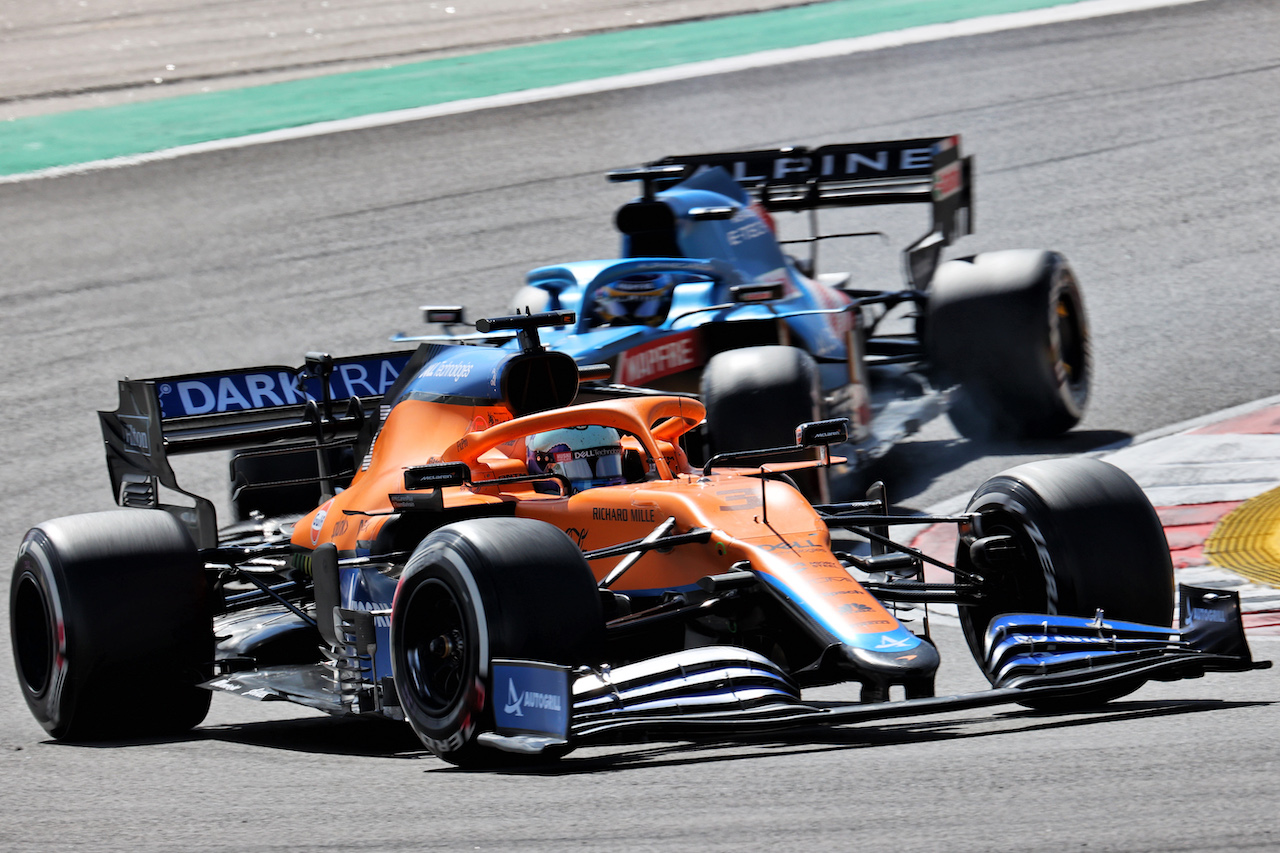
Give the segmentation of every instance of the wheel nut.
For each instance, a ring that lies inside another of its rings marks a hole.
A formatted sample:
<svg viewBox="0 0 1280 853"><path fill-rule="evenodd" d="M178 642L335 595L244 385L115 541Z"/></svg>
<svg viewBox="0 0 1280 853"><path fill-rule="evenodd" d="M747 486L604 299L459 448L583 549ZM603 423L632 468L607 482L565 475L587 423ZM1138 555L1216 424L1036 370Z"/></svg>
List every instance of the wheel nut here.
<svg viewBox="0 0 1280 853"><path fill-rule="evenodd" d="M448 657L453 653L454 645L450 637L446 635L442 635L432 640L428 647L429 652L434 656L442 659Z"/></svg>

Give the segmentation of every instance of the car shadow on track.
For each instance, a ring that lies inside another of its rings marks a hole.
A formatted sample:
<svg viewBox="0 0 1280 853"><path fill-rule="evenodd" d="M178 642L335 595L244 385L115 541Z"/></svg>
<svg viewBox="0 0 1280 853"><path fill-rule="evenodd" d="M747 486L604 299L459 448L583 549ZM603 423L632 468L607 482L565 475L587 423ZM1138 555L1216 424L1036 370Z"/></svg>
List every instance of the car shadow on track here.
<svg viewBox="0 0 1280 853"><path fill-rule="evenodd" d="M174 737L119 740L87 743L46 741L50 745L103 749L124 749L171 743L213 741L308 753L379 758L412 759L431 756L407 725L376 719L306 717L302 718L204 726Z"/></svg>
<svg viewBox="0 0 1280 853"><path fill-rule="evenodd" d="M226 724L198 729L191 733L192 739L205 739L293 751L378 758L413 759L431 756L407 724L375 719L308 718L304 719L254 722L243 724Z"/></svg>
<svg viewBox="0 0 1280 853"><path fill-rule="evenodd" d="M848 474L835 483L836 497L846 500L860 498L867 485L876 480L886 483L892 500L905 500L924 493L937 481L971 464L987 458L1010 460L1003 468L1033 459L1051 456L1067 456L1122 447L1134 439L1130 433L1114 430L1076 430L1054 438L1019 441L984 441L950 437L916 437L895 446L883 457L863 470ZM978 482L968 483L965 488L977 487Z"/></svg>
<svg viewBox="0 0 1280 853"><path fill-rule="evenodd" d="M720 740L688 741L625 748L607 755L583 755L575 752L557 762L501 770L503 774L553 776L603 773L770 758L783 754L790 756L993 737L1086 726L1132 719L1145 719L1264 706L1271 702L1240 702L1209 700L1145 702L1116 702L1095 711L1064 714L1023 710L946 719L835 728L804 728L786 733ZM483 772L443 766L431 772Z"/></svg>
<svg viewBox="0 0 1280 853"><path fill-rule="evenodd" d="M895 446L884 458L896 467L913 457L920 457L916 461L934 460L935 464L945 460L955 463L955 467L985 457L1068 455L1118 448L1132 442L1133 435L1119 430L1076 430L1056 437L1039 439L991 441L971 439L918 438Z"/></svg>
<svg viewBox="0 0 1280 853"><path fill-rule="evenodd" d="M427 773L500 773L506 775L563 776L750 760L785 755L804 755L992 737L1087 726L1132 719L1146 719L1270 705L1270 702L1238 702L1211 700L1114 702L1096 711L1068 715L1022 710L877 725L867 724L835 728L807 727L788 732L726 738L640 743L621 742L605 745L606 755L590 746L557 761L533 761L499 769L463 769L435 760L406 725L380 721L315 717L218 725L199 728L182 736L87 743L47 741L48 745L98 749L121 749L206 740L306 753L404 760L428 759Z"/></svg>

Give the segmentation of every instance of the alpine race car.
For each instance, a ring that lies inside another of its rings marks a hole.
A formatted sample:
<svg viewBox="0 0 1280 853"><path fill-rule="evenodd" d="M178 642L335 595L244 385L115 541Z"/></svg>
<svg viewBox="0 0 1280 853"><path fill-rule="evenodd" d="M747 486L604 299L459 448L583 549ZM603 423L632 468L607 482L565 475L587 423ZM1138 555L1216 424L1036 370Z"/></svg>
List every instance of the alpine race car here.
<svg viewBox="0 0 1280 853"><path fill-rule="evenodd" d="M540 342L538 330L572 325L572 314L555 312L482 320L478 330L515 332L520 349L424 343L417 351L340 359L313 352L302 368L267 367L121 382L119 407L100 416L113 492L122 510L53 519L30 529L18 552L10 594L12 644L21 690L34 716L55 739L87 740L180 733L202 722L214 691L297 703L330 713L406 721L429 750L449 762L474 766L556 757L598 739L736 735L1013 702L1053 709L1106 702L1146 682L1267 666L1251 661L1235 595L1183 587L1176 630L1170 555L1153 508L1129 476L1099 460L1071 459L1025 464L985 482L958 516L926 518L891 515L882 486L860 501L813 506L787 478L838 461L829 451L849 439L845 420L797 423L791 448L819 458L760 463L787 450L777 446L722 453L691 466L679 438L705 420L706 406L690 396L645 393L577 403L578 386L601 376ZM299 518L254 518L218 529L213 502L180 489L169 460L177 454L239 448L261 455L315 453L323 502ZM956 605L970 647L993 689L965 696L934 696L939 656L923 616L934 603ZM895 525L954 523L960 539L952 565L891 538ZM859 702L812 703L801 691L838 682L860 685ZM329 469L343 449L358 462L353 473ZM833 529L866 547L835 547ZM926 565L946 571L946 583L926 576Z"/></svg>
<svg viewBox="0 0 1280 853"><path fill-rule="evenodd" d="M945 411L963 436L1001 439L1055 436L1075 426L1086 408L1091 383L1090 338L1081 291L1069 262L1055 251L996 251L942 262L942 250L973 230L973 159L961 156L959 136L948 137L672 157L609 175L613 181L639 181L643 196L622 206L614 219L622 237L620 258L571 262L535 269L511 302L515 311L573 311L576 323L544 333L547 344L585 364L609 364L616 384L699 395L709 410L705 435L685 445L695 457L786 442L796 422L847 418L851 437L839 450L857 470ZM846 273L818 274L817 247L828 240L864 238L879 233L823 230L818 212L899 204L929 204L932 215L928 232L904 250L905 286L871 287ZM774 216L802 213L804 236L782 241ZM459 306L425 306L428 322L461 322ZM799 483L812 498L830 499L824 479L808 474ZM507 333L486 340L514 351L520 345ZM394 341L441 340L439 336L400 335ZM787 254L787 250L809 247L804 259Z"/></svg>

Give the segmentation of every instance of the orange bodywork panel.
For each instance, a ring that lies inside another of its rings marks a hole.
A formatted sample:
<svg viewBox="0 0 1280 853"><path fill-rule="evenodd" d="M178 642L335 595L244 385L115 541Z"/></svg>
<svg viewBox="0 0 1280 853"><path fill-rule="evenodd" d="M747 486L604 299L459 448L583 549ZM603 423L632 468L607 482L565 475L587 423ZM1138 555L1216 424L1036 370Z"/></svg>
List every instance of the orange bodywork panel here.
<svg viewBox="0 0 1280 853"><path fill-rule="evenodd" d="M712 530L710 542L647 552L610 588L618 592L644 595L691 588L701 577L729 572L734 564L745 560L786 599L805 601L809 612L839 635L883 632L898 624L882 605L848 574L833 554L826 526L804 497L788 484L745 474L752 469L703 475L689 466L677 439L706 416L703 405L692 398L656 396L591 403L514 418L503 408L460 406L413 400L402 400L392 409L372 449L369 466L355 477L350 487L297 523L292 542L305 550L330 541L346 554L366 551L394 510L389 495L403 493L406 468L437 462L463 462L471 469L472 484L442 490L446 509L508 503L515 515L544 521L565 532L584 552L641 539L670 517L676 518L675 534L701 528ZM624 444L643 454L649 474L642 482L591 489L567 496L537 490L531 482L489 483L498 478L525 475L524 438L535 433L584 424L610 425L624 434ZM592 560L594 576L602 580L621 558Z"/></svg>

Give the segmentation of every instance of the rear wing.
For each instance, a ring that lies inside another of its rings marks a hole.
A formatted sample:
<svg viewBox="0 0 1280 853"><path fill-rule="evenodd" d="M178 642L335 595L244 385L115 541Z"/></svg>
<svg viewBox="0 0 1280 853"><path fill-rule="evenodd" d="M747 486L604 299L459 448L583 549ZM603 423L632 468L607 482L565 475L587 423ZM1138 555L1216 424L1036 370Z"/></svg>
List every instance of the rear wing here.
<svg viewBox="0 0 1280 853"><path fill-rule="evenodd" d="M281 442L320 449L371 440L381 418L380 406L388 392L394 393L414 354L408 351L339 358L310 352L303 367L269 366L119 382L119 406L114 412L99 412L113 497L120 506L162 509L183 520L200 548L217 545L217 518L212 501L181 489L168 459L172 455L255 447ZM190 498L195 506L165 504L159 485Z"/></svg>
<svg viewBox="0 0 1280 853"><path fill-rule="evenodd" d="M668 157L650 164L644 177L665 183L687 179L704 168L723 167L765 209L771 211L809 211L821 208L920 203L932 205L932 223L929 232L906 250L908 276L913 286L923 289L931 279L941 249L960 237L973 233L972 157L961 157L959 135L943 137L863 143L833 144L811 149L803 147Z"/></svg>

